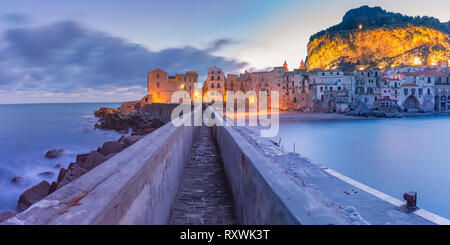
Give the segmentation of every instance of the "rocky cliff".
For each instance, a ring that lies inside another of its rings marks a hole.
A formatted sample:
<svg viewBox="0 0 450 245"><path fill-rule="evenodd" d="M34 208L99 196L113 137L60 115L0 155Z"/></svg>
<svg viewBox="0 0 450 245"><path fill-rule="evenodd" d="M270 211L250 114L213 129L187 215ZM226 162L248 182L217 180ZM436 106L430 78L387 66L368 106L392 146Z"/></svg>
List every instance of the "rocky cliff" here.
<svg viewBox="0 0 450 245"><path fill-rule="evenodd" d="M388 67L402 65L417 65L421 64L436 65L450 60L450 32L449 23L441 23L436 19L429 17L409 17L387 12L378 7L372 8L365 6L357 9L351 10L345 15L341 23L326 30L313 35L308 45L307 70L317 69L325 69L339 68L347 69L373 67Z"/></svg>

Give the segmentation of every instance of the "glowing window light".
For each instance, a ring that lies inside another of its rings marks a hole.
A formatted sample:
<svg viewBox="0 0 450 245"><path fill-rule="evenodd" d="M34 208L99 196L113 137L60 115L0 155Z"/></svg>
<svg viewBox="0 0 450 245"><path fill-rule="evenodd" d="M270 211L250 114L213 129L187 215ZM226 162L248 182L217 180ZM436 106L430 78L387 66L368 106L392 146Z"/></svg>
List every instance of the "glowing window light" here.
<svg viewBox="0 0 450 245"><path fill-rule="evenodd" d="M181 84L180 87L180 89L184 89L185 85L183 84Z"/></svg>
<svg viewBox="0 0 450 245"><path fill-rule="evenodd" d="M361 29L364 27L362 26L364 25L360 24L358 25L358 29L362 30Z"/></svg>
<svg viewBox="0 0 450 245"><path fill-rule="evenodd" d="M421 65L422 63L422 62L419 57L415 57L413 62L414 62L415 65Z"/></svg>
<svg viewBox="0 0 450 245"><path fill-rule="evenodd" d="M249 102L250 104L254 104L255 100L254 96L250 96L249 98Z"/></svg>

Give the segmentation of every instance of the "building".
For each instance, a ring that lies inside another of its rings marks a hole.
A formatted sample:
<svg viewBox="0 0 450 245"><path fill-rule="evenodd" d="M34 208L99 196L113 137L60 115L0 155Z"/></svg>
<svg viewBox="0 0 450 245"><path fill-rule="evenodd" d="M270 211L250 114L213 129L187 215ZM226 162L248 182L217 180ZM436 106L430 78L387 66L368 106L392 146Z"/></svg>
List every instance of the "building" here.
<svg viewBox="0 0 450 245"><path fill-rule="evenodd" d="M203 85L203 90L202 94L204 98L207 92L209 92L209 96L208 97L207 102L212 102L212 100L216 100L221 99L219 100L225 101L225 89L226 77L221 68L215 67L213 67L208 69L208 75Z"/></svg>
<svg viewBox="0 0 450 245"><path fill-rule="evenodd" d="M190 98L183 98L186 99L200 98L200 94L198 90L198 73L194 71L188 71L184 74L177 74L174 76L168 76L166 72L158 68L149 72L147 81L148 83L148 94L152 94L152 103L170 103L172 98L173 93L177 91L185 91L189 93Z"/></svg>

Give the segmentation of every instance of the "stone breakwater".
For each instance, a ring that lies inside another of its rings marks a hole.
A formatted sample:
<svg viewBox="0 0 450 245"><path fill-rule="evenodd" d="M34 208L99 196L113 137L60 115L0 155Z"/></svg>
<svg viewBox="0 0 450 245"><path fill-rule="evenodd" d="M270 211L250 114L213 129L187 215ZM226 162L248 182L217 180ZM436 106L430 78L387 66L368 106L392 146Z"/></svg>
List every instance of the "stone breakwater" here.
<svg viewBox="0 0 450 245"><path fill-rule="evenodd" d="M73 181L128 147L140 140L146 135L152 132L166 123L163 120L149 112L141 111L136 111L128 114L120 113L117 109L105 108L101 108L93 113L100 120L95 126L96 129L104 129L115 130L120 133L127 134L131 128L132 131L130 136L123 135L116 141L109 141L104 143L101 147L88 153L80 154L77 155L75 161L70 163L67 168L58 167L60 170L56 181L50 183L44 180L28 189L20 195L17 206L17 210L10 210L0 213L0 222L14 216L18 212L22 212L35 203L41 200L58 189ZM45 158L58 158L65 149L54 149L47 152ZM20 179L20 176L16 176L15 179ZM18 181L13 179L12 181Z"/></svg>

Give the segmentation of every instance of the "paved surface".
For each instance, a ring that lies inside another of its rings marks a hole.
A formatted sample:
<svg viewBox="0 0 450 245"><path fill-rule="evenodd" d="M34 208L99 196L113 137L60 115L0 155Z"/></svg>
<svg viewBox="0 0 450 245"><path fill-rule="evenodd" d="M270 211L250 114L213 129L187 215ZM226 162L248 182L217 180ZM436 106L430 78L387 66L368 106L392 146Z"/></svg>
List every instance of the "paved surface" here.
<svg viewBox="0 0 450 245"><path fill-rule="evenodd" d="M222 162L216 145L212 138L211 129L203 125L199 130L194 142L184 170L183 177L174 208L172 212L170 223L172 225L217 225L236 224L233 211L232 202L232 197L226 180Z"/></svg>

